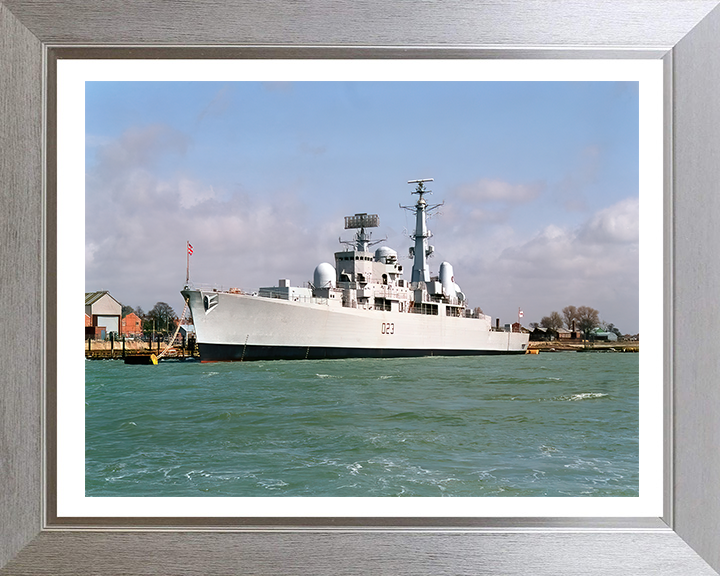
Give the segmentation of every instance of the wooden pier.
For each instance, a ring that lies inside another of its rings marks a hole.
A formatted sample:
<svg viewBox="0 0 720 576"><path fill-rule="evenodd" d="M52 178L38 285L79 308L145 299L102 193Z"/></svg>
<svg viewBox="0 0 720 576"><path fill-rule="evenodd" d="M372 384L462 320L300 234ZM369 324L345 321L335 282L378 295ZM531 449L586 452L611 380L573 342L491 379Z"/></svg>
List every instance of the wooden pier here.
<svg viewBox="0 0 720 576"><path fill-rule="evenodd" d="M166 345L161 343L159 347L157 345L140 347L135 344L132 348L121 342L108 342L86 341L85 346L85 358L93 360L123 359L130 356L147 356L151 354L159 355ZM169 360L174 360L199 359L199 353L195 345L194 349L179 347L174 347L165 354L162 359Z"/></svg>

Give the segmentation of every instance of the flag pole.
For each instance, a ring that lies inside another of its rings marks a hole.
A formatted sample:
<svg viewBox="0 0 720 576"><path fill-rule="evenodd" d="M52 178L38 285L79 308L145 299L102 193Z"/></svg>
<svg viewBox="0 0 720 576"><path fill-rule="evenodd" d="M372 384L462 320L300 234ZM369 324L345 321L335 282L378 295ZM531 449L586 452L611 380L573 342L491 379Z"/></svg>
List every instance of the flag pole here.
<svg viewBox="0 0 720 576"><path fill-rule="evenodd" d="M186 241L186 255L187 259L186 274L186 285L189 285L189 261L190 251L189 247L190 247L189 241Z"/></svg>

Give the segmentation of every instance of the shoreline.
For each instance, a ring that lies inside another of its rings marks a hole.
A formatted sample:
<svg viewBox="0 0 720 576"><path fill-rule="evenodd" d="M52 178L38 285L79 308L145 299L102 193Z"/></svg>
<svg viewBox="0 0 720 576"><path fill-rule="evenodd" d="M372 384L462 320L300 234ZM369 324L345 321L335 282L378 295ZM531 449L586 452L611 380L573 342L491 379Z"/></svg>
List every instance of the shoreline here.
<svg viewBox="0 0 720 576"><path fill-rule="evenodd" d="M619 352L639 352L639 341L594 342L585 342L579 341L565 342L557 341L539 342L531 341L528 345L528 350L537 350L541 352L582 352L586 351Z"/></svg>
<svg viewBox="0 0 720 576"><path fill-rule="evenodd" d="M531 341L528 345L528 351L535 351L545 353L568 352L620 352L639 353L639 341L597 342L584 342L580 341L564 342L557 341L545 342L535 342ZM161 342L159 349L157 343L150 344L149 342L137 341L124 342L96 341L91 341L85 340L85 357L91 359L123 358L124 355L131 356L152 353L159 353L168 345ZM191 351L175 345L168 355L170 357L199 357L196 351Z"/></svg>

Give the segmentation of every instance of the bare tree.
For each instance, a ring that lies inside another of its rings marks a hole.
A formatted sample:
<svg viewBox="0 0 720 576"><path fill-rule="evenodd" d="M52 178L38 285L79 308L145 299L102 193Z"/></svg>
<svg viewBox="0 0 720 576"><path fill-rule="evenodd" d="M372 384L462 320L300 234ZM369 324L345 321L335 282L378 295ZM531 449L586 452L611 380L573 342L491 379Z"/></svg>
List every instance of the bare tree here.
<svg viewBox="0 0 720 576"><path fill-rule="evenodd" d="M566 306L562 311L566 327L569 331L573 329L573 322L577 322L579 320L577 307L573 306Z"/></svg>
<svg viewBox="0 0 720 576"><path fill-rule="evenodd" d="M542 318L540 324L544 328L553 330L557 330L563 326L563 320L559 313L554 310L550 315Z"/></svg>
<svg viewBox="0 0 720 576"><path fill-rule="evenodd" d="M599 326L599 313L596 309L586 306L577 307L578 323L578 328L584 332L586 338L588 338L589 334L595 327Z"/></svg>

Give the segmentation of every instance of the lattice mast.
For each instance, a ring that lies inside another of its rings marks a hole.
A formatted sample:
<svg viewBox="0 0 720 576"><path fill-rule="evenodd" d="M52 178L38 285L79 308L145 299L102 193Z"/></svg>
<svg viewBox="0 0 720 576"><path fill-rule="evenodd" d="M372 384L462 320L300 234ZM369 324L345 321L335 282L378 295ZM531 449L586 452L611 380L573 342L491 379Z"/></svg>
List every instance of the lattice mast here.
<svg viewBox="0 0 720 576"><path fill-rule="evenodd" d="M427 259L433 252L434 248L428 244L428 239L432 237L432 233L428 230L426 221L427 217L444 204L429 205L425 199L424 195L433 193L424 186L424 182L431 182L435 179L428 178L408 181L408 184L417 184L416 189L411 193L419 195L417 202L414 206L401 206L401 207L414 213L416 217L416 224L415 233L410 236L415 242L414 247L410 247L410 255L413 259L413 264L411 282L415 283L420 282L430 282L430 276Z"/></svg>

